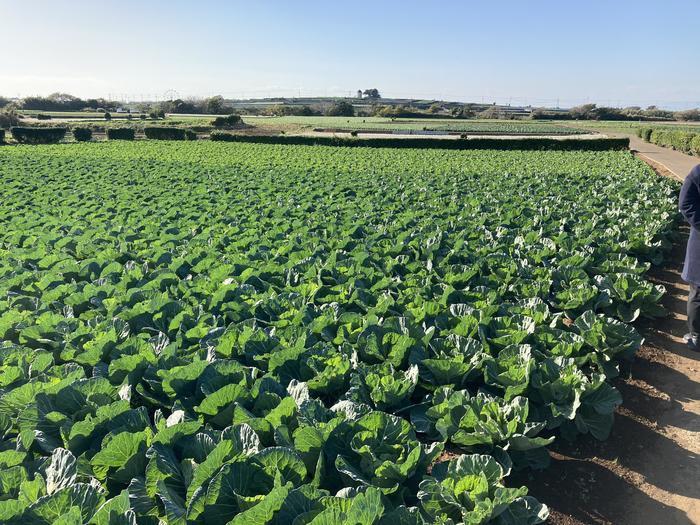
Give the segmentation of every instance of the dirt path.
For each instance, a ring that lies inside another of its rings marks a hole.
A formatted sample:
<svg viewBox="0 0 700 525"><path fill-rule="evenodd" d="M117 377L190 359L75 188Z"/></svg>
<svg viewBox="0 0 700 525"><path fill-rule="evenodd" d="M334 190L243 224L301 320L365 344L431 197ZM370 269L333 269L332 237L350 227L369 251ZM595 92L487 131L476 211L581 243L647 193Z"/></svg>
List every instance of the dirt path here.
<svg viewBox="0 0 700 525"><path fill-rule="evenodd" d="M552 446L552 466L546 471L522 479L531 489L531 494L550 505L552 512L550 523L557 525L613 524L618 525L681 525L700 524L700 353L690 351L683 342L682 335L686 332L685 313L687 285L680 279L688 228L681 231L666 264L649 272L649 279L667 288L664 304L671 314L666 318L656 321L639 323L637 327L645 337L645 342L634 361L628 365L615 383L625 402L618 412L611 436L605 443L585 438L571 445L563 441ZM669 168L681 169L683 159L662 159L672 161L662 166L659 158L651 158L656 152L650 152L650 162L664 175L683 179Z"/></svg>

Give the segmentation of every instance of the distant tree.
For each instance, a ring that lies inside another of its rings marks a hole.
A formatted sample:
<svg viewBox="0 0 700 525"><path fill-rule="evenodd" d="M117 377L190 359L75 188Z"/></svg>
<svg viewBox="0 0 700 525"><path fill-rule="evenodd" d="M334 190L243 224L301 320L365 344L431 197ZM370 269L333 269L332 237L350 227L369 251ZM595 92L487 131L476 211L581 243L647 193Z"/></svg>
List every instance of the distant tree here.
<svg viewBox="0 0 700 525"><path fill-rule="evenodd" d="M506 113L496 106L492 106L478 114L478 118L491 119L499 119L506 118Z"/></svg>
<svg viewBox="0 0 700 525"><path fill-rule="evenodd" d="M453 117L458 118L465 118L463 119L473 118L477 115L473 104L465 104L464 106L452 108L451 113Z"/></svg>
<svg viewBox="0 0 700 525"><path fill-rule="evenodd" d="M684 111L676 113L676 119L684 121L700 121L700 109L692 109L690 110Z"/></svg>
<svg viewBox="0 0 700 525"><path fill-rule="evenodd" d="M298 115L301 116L313 116L318 114L319 112L315 111L314 109L307 105L303 105L298 110Z"/></svg>
<svg viewBox="0 0 700 525"><path fill-rule="evenodd" d="M231 114L224 117L216 117L211 123L214 127L221 128L232 128L241 126L242 120L240 116L235 114Z"/></svg>
<svg viewBox="0 0 700 525"><path fill-rule="evenodd" d="M201 106L198 105L196 100L191 99L185 100L177 99L170 102L170 111L164 111L168 113L188 114L197 113L201 112Z"/></svg>
<svg viewBox="0 0 700 525"><path fill-rule="evenodd" d="M219 95L207 98L202 102L202 107L203 113L210 114L218 114L231 113L233 108L226 107L224 98Z"/></svg>
<svg viewBox="0 0 700 525"><path fill-rule="evenodd" d="M310 106L306 105L298 106L300 105L282 104L278 104L265 108L263 114L273 116L312 116L319 115L322 113L315 110Z"/></svg>
<svg viewBox="0 0 700 525"><path fill-rule="evenodd" d="M10 99L0 96L0 108L3 108L7 106L11 103Z"/></svg>
<svg viewBox="0 0 700 525"><path fill-rule="evenodd" d="M363 95L370 99L380 99L381 97L380 93L379 93L378 89L374 88L370 89L366 89L363 91Z"/></svg>
<svg viewBox="0 0 700 525"><path fill-rule="evenodd" d="M590 112L589 118L596 120L624 120L628 118L623 112L623 111L617 108L607 107L597 107Z"/></svg>
<svg viewBox="0 0 700 525"><path fill-rule="evenodd" d="M355 114L354 108L352 104L348 102L344 101L338 101L331 106L326 112L326 116L354 116Z"/></svg>
<svg viewBox="0 0 700 525"><path fill-rule="evenodd" d="M648 106L644 112L644 115L647 117L659 119L670 119L674 117L674 113L670 111L662 109L652 105L653 106Z"/></svg>
<svg viewBox="0 0 700 525"><path fill-rule="evenodd" d="M0 112L0 129L8 129L14 126L18 126L20 124L20 120L19 116L14 109L6 109Z"/></svg>
<svg viewBox="0 0 700 525"><path fill-rule="evenodd" d="M51 94L47 98L57 103L66 105L79 103L81 104L85 102L78 97L66 93L56 92Z"/></svg>
<svg viewBox="0 0 700 525"><path fill-rule="evenodd" d="M104 115L104 119L108 121L112 119L111 113L107 112L105 112Z"/></svg>
<svg viewBox="0 0 700 525"><path fill-rule="evenodd" d="M587 120L592 118L593 112L596 108L596 104L586 104L571 108L569 111L571 118L576 119Z"/></svg>

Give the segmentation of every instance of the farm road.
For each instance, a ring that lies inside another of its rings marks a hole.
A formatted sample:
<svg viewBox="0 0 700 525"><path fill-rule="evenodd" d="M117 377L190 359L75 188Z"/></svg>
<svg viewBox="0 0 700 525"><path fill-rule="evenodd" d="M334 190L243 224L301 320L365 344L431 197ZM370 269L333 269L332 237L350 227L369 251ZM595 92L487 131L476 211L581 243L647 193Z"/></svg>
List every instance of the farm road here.
<svg viewBox="0 0 700 525"><path fill-rule="evenodd" d="M644 160L656 167L661 167L665 170L670 172L676 178L682 181L695 165L700 164L700 158L687 155L671 149L658 146L644 141L635 135L623 134L608 134L611 136L630 138L630 149L637 151L639 156Z"/></svg>

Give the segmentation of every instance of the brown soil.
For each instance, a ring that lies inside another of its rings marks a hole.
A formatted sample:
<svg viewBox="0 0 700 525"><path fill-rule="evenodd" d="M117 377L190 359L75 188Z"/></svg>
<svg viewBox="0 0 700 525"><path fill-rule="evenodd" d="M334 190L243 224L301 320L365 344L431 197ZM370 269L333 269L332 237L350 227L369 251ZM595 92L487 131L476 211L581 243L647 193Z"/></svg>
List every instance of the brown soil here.
<svg viewBox="0 0 700 525"><path fill-rule="evenodd" d="M634 361L626 366L616 384L623 396L624 404L618 411L611 436L605 443L587 437L571 444L561 440L551 446L552 466L543 472L519 475L516 480L529 486L531 494L549 505L551 512L549 523L560 525L612 524L617 525L649 525L700 524L700 353L689 350L681 339L686 330L685 305L687 286L680 278L687 233L682 231L667 261L662 267L651 269L649 278L667 288L664 305L671 312L666 319L639 322L637 327L646 339Z"/></svg>

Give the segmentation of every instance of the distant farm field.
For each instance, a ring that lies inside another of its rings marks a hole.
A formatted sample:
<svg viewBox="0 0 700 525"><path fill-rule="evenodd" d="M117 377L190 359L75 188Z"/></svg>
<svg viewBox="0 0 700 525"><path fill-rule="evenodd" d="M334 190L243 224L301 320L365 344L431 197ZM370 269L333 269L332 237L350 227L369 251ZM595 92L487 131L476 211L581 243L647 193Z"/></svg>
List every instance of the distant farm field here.
<svg viewBox="0 0 700 525"><path fill-rule="evenodd" d="M632 357L643 339L630 322L661 314L658 303L664 289L645 280L647 268L663 259L676 218L677 183L660 178L627 151L467 151L144 141L0 147L0 436L0 522L11 525L66 523L318 524L541 523L548 509L509 480L512 469L524 469L534 477L547 464L549 443L586 434L602 441L609 435L621 395L611 383L622 360Z"/></svg>
<svg viewBox="0 0 700 525"><path fill-rule="evenodd" d="M395 119L380 117L307 117L285 116L283 117L244 117L245 121L253 125L266 126L296 126L306 129L323 128L321 129L380 131L439 131L444 132L501 134L564 135L590 133L587 130L557 123L541 121L513 120L468 120L437 118L433 119Z"/></svg>

